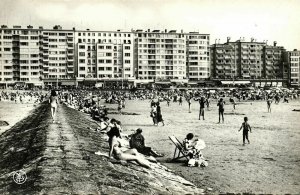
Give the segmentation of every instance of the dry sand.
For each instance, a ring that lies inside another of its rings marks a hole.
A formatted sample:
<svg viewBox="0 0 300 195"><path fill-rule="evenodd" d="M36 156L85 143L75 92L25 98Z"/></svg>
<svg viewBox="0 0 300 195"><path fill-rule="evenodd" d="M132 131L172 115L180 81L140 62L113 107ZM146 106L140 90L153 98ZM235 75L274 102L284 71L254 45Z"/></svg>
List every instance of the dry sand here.
<svg viewBox="0 0 300 195"><path fill-rule="evenodd" d="M300 108L299 100L295 100L288 103L272 104L272 113L268 113L266 102L242 102L237 105L235 111L227 99L226 101L225 112L225 124L218 124L218 114L216 102L212 102L210 111L205 111L205 120L198 121L198 112L199 106L198 102L192 102L192 113L188 113L188 106L185 101L182 107L172 101L170 107L167 107L166 102L161 103L163 117L165 121L166 125L153 126L150 116L150 104L149 100L141 101L133 100L127 102L124 112L140 114L138 115L109 115L122 121L126 133L130 134L132 129L142 128L146 140L146 144L165 154L165 157L160 159L164 164L201 188L212 188L211 192L220 193L227 192L238 193L242 192L251 193L289 193L296 194L300 193L300 112L294 112L291 110ZM174 163L167 163L174 153L174 146L167 137L174 134L178 139L183 140L185 136L189 131L197 135L206 142L207 147L202 151L204 155L209 161L209 166L204 168L192 167L187 167L184 162ZM247 116L253 132L249 134L251 144L244 146L242 144L242 131L238 131L245 116ZM109 107L117 109L117 104L107 105Z"/></svg>
<svg viewBox="0 0 300 195"><path fill-rule="evenodd" d="M19 121L28 116L33 109L35 108L35 104L34 104L31 102L22 104L18 102L18 103L13 102L15 101L0 101L0 119L1 121L5 121L10 125L6 126L0 126L0 135L7 130L13 126Z"/></svg>

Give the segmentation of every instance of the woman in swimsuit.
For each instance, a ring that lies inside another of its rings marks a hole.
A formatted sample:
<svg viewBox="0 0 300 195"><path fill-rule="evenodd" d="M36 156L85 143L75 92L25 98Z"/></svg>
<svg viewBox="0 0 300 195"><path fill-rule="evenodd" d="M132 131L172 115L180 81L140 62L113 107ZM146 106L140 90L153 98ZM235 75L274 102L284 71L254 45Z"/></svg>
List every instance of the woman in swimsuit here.
<svg viewBox="0 0 300 195"><path fill-rule="evenodd" d="M120 133L117 127L113 127L107 134L109 137L109 141L108 139L110 151L109 154L110 159L112 156L112 154L114 158L118 160L133 161L146 168L148 168L150 169L149 163L142 155L138 153L136 149L129 149L123 150L125 149L121 147L121 144L119 140L117 140L121 138Z"/></svg>
<svg viewBox="0 0 300 195"><path fill-rule="evenodd" d="M52 90L51 93L51 95L49 99L51 110L51 115L53 120L53 124L55 122L55 118L54 120L56 114L57 108L57 95L55 90Z"/></svg>

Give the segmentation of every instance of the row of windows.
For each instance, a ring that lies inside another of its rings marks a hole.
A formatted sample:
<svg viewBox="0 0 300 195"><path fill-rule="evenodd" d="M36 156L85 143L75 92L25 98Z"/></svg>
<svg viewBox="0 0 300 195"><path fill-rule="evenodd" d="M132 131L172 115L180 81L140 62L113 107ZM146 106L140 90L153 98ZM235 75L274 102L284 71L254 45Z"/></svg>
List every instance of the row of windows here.
<svg viewBox="0 0 300 195"><path fill-rule="evenodd" d="M116 37L123 37L121 36L126 37L131 37L131 34L121 33L86 33L84 32L80 33L79 31L78 36L97 36L95 35L106 37L106 36L111 37L111 36Z"/></svg>
<svg viewBox="0 0 300 195"><path fill-rule="evenodd" d="M113 39L98 39L98 41L97 43L109 43L120 44L122 43L127 44L131 44L131 40L123 40L123 43L122 40L116 40L118 39L111 40ZM78 39L78 43L96 43L97 39L96 41L96 39Z"/></svg>
<svg viewBox="0 0 300 195"><path fill-rule="evenodd" d="M35 30L0 30L0 33L4 32L2 33L7 34L14 34L29 35L27 34L35 35L39 34L39 31Z"/></svg>

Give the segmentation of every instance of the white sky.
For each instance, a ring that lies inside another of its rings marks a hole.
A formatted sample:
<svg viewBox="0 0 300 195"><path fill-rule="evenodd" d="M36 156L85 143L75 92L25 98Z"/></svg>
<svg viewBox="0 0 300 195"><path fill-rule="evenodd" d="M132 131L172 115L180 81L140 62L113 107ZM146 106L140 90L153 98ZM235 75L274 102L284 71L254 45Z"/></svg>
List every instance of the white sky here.
<svg viewBox="0 0 300 195"><path fill-rule="evenodd" d="M252 36L258 41L268 40L271 45L275 40L280 45L289 50L296 49L300 49L300 0L0 0L0 24L5 24L9 26L18 25L23 25L43 26L51 29L54 25L59 24L66 28L70 29L75 26L78 29L105 30L115 30L120 29L124 30L137 29L158 29L179 30L183 29L185 32L196 31L203 33L211 34L211 44L215 42L215 39L220 39L220 43L225 42L228 36L234 41L242 37L249 41Z"/></svg>

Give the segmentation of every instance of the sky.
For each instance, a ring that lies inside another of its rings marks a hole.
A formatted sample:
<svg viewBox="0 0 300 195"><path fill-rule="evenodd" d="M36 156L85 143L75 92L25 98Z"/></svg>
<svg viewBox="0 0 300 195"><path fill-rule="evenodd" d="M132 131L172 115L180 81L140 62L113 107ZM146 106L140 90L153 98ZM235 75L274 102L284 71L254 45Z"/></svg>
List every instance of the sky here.
<svg viewBox="0 0 300 195"><path fill-rule="evenodd" d="M0 0L0 24L4 24L9 26L18 25L26 26L30 24L36 27L41 25L45 28L51 28L55 25L59 24L66 29L72 29L74 26L76 29L105 30L119 30L129 31L132 29L151 29L164 30L164 29L188 32L195 31L202 33L211 35L211 44L216 42L225 43L228 36L234 41L244 37L245 41L249 41L253 38L260 42L267 40L268 44L272 44L277 40L277 45L284 46L287 50L300 49L300 0Z"/></svg>

